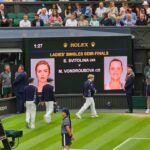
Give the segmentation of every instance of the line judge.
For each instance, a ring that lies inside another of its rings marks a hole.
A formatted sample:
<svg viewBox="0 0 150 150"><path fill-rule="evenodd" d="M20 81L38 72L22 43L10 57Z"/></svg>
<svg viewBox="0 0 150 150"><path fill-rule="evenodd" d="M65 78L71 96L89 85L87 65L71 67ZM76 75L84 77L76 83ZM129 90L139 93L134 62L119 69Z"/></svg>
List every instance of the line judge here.
<svg viewBox="0 0 150 150"><path fill-rule="evenodd" d="M94 83L94 78L96 77L92 74L89 74L87 78L88 78L88 80L84 82L83 91L83 96L86 100L86 101L79 111L76 113L77 118L80 119L81 119L81 115L90 105L91 111L91 117L98 117L95 107L94 97L93 99L93 97L96 92L96 91L93 81Z"/></svg>

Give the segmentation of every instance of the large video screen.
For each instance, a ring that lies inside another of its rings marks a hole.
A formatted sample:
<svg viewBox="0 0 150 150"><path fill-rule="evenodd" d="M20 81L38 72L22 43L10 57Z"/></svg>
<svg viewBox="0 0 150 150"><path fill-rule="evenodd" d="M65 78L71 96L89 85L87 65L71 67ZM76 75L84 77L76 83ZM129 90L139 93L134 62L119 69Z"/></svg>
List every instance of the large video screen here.
<svg viewBox="0 0 150 150"><path fill-rule="evenodd" d="M87 77L88 74L95 74L95 84L97 91L97 93L101 94L106 93L122 93L124 88L125 81L127 69L127 64L131 62L132 53L131 48L131 36L124 36L120 37L114 36L116 37L83 37L45 38L33 38L25 39L25 57L26 59L25 64L29 75L35 78L35 82L34 84L38 87L38 91L41 92L43 87L46 83L47 78L54 78L53 86L54 84L56 94L77 94L82 93L83 84Z"/></svg>

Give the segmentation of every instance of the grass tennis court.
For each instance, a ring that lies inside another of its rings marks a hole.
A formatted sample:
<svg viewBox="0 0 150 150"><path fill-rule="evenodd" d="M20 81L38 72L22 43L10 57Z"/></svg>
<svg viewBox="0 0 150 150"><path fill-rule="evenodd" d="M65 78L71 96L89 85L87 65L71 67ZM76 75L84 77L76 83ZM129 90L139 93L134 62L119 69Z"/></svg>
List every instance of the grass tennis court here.
<svg viewBox="0 0 150 150"><path fill-rule="evenodd" d="M150 150L150 117L143 115L131 115L115 113L100 113L98 118L90 118L89 113L83 114L83 119L80 120L76 119L74 113L72 113L72 121L74 129L75 139L72 145L72 149L100 150L142 150ZM61 150L61 142L60 131L61 117L60 113L54 114L53 117L53 122L50 124L46 124L43 119L44 112L38 112L36 122L36 129L26 129L24 119L25 121L25 114L17 115L7 119L3 120L3 124L5 129L18 130L23 130L24 136L20 140L19 147L15 150ZM122 145L120 146L117 148L118 145ZM132 138L128 140L128 138Z"/></svg>

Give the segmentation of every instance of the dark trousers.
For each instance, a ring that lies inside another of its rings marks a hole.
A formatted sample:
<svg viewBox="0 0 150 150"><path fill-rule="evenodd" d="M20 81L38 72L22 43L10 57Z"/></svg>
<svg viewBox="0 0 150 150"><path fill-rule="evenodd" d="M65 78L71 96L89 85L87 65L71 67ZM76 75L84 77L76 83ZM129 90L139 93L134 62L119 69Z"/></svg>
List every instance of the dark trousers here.
<svg viewBox="0 0 150 150"><path fill-rule="evenodd" d="M16 93L16 98L17 102L16 100L17 109L17 113L20 113L24 112L24 93L22 92L18 92L20 93Z"/></svg>
<svg viewBox="0 0 150 150"><path fill-rule="evenodd" d="M127 94L127 100L129 111L130 112L132 113L133 111L133 105L132 98L132 94Z"/></svg>

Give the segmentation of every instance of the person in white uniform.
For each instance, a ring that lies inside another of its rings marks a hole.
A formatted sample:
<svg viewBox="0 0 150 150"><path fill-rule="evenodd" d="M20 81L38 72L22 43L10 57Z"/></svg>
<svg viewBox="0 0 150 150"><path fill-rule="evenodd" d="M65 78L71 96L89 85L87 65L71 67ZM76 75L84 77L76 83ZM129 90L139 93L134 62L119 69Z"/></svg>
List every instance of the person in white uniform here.
<svg viewBox="0 0 150 150"><path fill-rule="evenodd" d="M81 119L81 115L89 106L91 109L91 117L98 117L95 107L94 97L93 99L93 97L96 92L96 91L95 87L93 83L94 79L94 75L93 74L89 74L87 78L88 78L87 82L86 80L83 87L83 97L84 97L86 101L79 111L76 113L77 118L80 119Z"/></svg>
<svg viewBox="0 0 150 150"><path fill-rule="evenodd" d="M26 104L26 127L29 128L33 128L31 129L35 128L35 124L36 112L36 104L38 101L38 94L37 89L33 84L34 80L35 79L30 77L28 80L29 84L29 85L25 87L24 93Z"/></svg>
<svg viewBox="0 0 150 150"><path fill-rule="evenodd" d="M45 122L50 123L51 121L51 114L53 113L54 109L55 98L54 95L54 88L52 84L53 79L49 78L47 80L47 84L43 86L42 95L42 101L45 102L46 108L46 114L44 116Z"/></svg>

